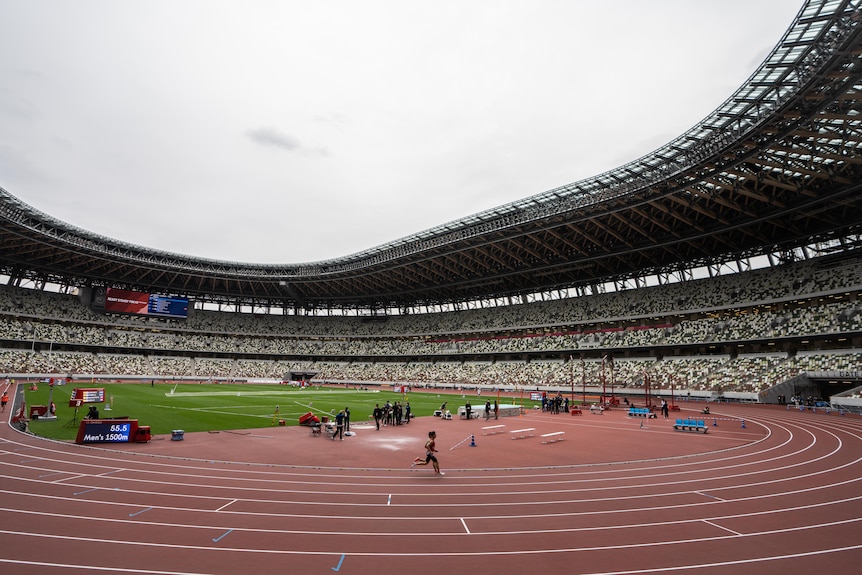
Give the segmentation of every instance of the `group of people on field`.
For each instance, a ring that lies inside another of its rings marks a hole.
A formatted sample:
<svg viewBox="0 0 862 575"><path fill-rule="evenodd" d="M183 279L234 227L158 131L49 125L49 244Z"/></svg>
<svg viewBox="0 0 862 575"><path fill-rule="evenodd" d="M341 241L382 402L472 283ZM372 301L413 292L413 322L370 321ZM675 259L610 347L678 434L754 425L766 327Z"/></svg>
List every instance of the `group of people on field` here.
<svg viewBox="0 0 862 575"><path fill-rule="evenodd" d="M387 400L383 407L376 403L372 414L378 431L381 426L408 424L413 416L409 402L405 402L403 406L397 401L393 404Z"/></svg>
<svg viewBox="0 0 862 575"><path fill-rule="evenodd" d="M564 413L568 413L569 407L569 401L568 397L564 397L560 392L556 396L550 397L543 393L542 398L542 411L554 414Z"/></svg>

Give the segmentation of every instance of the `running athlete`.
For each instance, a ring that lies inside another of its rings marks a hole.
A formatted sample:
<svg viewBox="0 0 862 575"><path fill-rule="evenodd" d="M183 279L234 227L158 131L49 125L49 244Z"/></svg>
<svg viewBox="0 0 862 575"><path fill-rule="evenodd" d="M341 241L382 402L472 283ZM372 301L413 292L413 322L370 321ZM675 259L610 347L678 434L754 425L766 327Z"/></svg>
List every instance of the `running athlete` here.
<svg viewBox="0 0 862 575"><path fill-rule="evenodd" d="M446 473L440 472L439 463L435 455L437 451L436 446L436 432L431 430L428 434L429 439L427 441L425 445L426 455L424 460L420 457L415 458L411 466L422 465L426 465L430 462L433 466L435 474L444 475Z"/></svg>

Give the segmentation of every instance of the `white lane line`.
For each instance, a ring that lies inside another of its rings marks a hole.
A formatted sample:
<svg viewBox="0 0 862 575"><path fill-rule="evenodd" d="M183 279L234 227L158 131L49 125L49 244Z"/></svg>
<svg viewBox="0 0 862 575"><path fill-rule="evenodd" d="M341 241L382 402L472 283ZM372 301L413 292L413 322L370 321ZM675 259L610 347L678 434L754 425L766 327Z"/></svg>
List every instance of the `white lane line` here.
<svg viewBox="0 0 862 575"><path fill-rule="evenodd" d="M75 564L55 563L6 559L0 559L0 563L45 567L77 569L84 569L90 572L95 572L104 571L114 573L129 573L149 575L210 575L202 572L172 571L165 571L148 569L144 570L138 569Z"/></svg>
<svg viewBox="0 0 862 575"><path fill-rule="evenodd" d="M218 512L223 510L234 503L238 501L238 499L233 499L231 501L216 509L215 511Z"/></svg>
<svg viewBox="0 0 862 575"><path fill-rule="evenodd" d="M703 522L715 527L729 532L733 534L738 536L742 536L742 534L733 530L730 529L717 524L708 520L704 519Z"/></svg>
<svg viewBox="0 0 862 575"><path fill-rule="evenodd" d="M755 538L760 536L810 530L810 526L754 533L738 536L729 535L678 540L582 547L556 548L539 548L515 550L496 549L484 551L470 551L398 552L393 550L358 552L350 552L354 556L377 557L435 557L446 556L471 557L494 556L530 556L591 551L637 549L660 546L664 547L709 542L725 542L741 538ZM4 534L56 540L118 545L124 547L134 547L189 550L220 551L236 553L275 555L322 555L331 556L333 552L294 549L235 547L218 547L203 545L187 545L85 537L79 537L0 530ZM729 565L805 556L821 555L832 552L838 552L862 549L862 544L834 548L823 548L805 553L761 557L698 565L703 566ZM627 571L613 571L614 574L647 572L663 572L674 568L663 567L661 568ZM217 542L235 530L229 528L217 538L212 538L213 542ZM424 533L416 536L426 537L432 534ZM0 563L8 560L0 558Z"/></svg>
<svg viewBox="0 0 862 575"><path fill-rule="evenodd" d="M471 534L471 532L467 526L465 520L462 518L460 518L460 520L463 526L465 531L467 534Z"/></svg>

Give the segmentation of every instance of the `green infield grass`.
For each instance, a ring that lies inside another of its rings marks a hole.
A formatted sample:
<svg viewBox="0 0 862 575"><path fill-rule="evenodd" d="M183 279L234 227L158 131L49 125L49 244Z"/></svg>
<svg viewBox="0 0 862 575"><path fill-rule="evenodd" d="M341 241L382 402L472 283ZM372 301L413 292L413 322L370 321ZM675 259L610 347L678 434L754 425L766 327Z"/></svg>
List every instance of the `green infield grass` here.
<svg viewBox="0 0 862 575"><path fill-rule="evenodd" d="M76 411L68 403L75 385L54 386L53 401L56 406L56 420L32 419L29 425L30 431L39 436L62 440L75 440L80 420L87 416L89 405L96 405L101 418L127 417L138 420L138 425L150 427L152 434L170 434L174 429L189 432L260 428L278 425L279 420L284 420L286 425L298 425L301 415L311 412L317 416L333 418L341 409L349 408L352 423L369 421L376 404L409 402L414 416L429 416L447 400L453 414L464 401L464 396L421 391L397 393L389 389L349 389L334 387L310 387L302 388L280 385L228 384L149 384L116 383L84 385L78 387L105 388L105 404L84 404ZM37 391L25 390L27 406L48 404L49 385L42 383ZM485 402L486 396L466 395L474 405ZM523 406L532 409L535 403L524 399ZM513 399L502 397L501 404L512 403Z"/></svg>

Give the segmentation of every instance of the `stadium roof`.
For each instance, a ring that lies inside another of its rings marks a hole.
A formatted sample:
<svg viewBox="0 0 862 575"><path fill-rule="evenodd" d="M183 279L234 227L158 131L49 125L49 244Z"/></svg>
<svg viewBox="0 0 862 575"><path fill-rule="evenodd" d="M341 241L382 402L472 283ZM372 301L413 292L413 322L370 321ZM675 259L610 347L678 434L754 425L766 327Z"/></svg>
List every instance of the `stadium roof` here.
<svg viewBox="0 0 862 575"><path fill-rule="evenodd" d="M654 152L607 172L394 241L363 252L338 259L294 265L264 265L194 258L119 242L64 223L29 206L0 187L0 273L19 281L84 286L109 286L191 297L198 300L303 309L405 307L515 296L556 289L590 285L652 273L669 273L695 265L788 250L814 243L856 237L862 232L862 119L860 115L862 36L859 1L809 1L766 60L734 94L693 128Z"/></svg>

